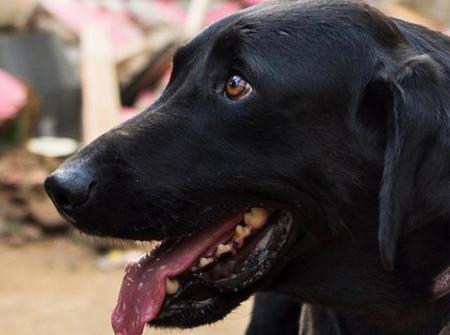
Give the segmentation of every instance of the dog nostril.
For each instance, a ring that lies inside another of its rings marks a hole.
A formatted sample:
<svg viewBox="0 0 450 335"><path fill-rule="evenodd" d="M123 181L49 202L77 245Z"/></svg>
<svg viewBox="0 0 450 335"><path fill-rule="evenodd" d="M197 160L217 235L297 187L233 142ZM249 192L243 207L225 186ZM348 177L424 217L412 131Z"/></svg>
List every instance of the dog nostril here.
<svg viewBox="0 0 450 335"><path fill-rule="evenodd" d="M70 202L68 197L62 193L56 193L54 196L55 201L59 204L59 206L63 207L64 208L68 208L72 206L71 202Z"/></svg>
<svg viewBox="0 0 450 335"><path fill-rule="evenodd" d="M72 168L66 169L62 167L49 176L45 182L45 188L51 199L57 208L66 214L70 214L73 210L81 208L89 199L92 188L95 184L93 179L93 175L84 169L76 168L77 169Z"/></svg>

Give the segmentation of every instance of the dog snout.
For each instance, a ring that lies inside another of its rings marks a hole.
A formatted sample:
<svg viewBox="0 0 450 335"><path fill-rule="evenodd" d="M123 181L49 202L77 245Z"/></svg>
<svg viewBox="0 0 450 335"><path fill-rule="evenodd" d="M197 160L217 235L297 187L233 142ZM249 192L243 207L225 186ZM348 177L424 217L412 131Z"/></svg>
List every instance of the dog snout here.
<svg viewBox="0 0 450 335"><path fill-rule="evenodd" d="M89 169L82 166L71 166L67 167L61 166L46 179L44 186L49 196L57 208L67 216L71 217L74 212L83 208L88 203L91 196L93 187L96 184L94 174Z"/></svg>

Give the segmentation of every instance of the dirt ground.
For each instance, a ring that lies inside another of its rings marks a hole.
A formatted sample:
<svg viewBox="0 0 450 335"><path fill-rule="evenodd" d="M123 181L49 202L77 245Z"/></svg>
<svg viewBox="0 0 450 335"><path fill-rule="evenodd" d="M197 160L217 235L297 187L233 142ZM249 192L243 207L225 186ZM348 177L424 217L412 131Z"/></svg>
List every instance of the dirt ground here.
<svg viewBox="0 0 450 335"><path fill-rule="evenodd" d="M57 238L16 248L0 245L0 329L2 334L15 335L23 334L34 335L101 335L112 334L109 317L115 302L122 276L122 270L99 270L95 263L95 253L90 249L65 238ZM163 330L146 330L145 335L169 334L180 335L207 335L243 334L248 321L252 302L246 302L240 308L229 315L225 320L214 325L184 332Z"/></svg>

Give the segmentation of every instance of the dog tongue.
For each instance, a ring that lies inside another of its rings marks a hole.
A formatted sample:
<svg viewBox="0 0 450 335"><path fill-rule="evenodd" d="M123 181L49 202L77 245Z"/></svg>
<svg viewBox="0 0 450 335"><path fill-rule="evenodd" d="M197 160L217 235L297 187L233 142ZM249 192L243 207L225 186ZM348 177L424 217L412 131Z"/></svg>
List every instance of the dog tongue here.
<svg viewBox="0 0 450 335"><path fill-rule="evenodd" d="M227 233L243 220L243 215L239 214L230 218L219 224L211 226L181 240L161 254L157 251L144 255L137 261L127 265L117 304L112 315L112 325L116 335L141 335L145 325L156 318L164 302L166 289L166 279L176 276L190 268L207 249L213 245L220 243L223 237Z"/></svg>

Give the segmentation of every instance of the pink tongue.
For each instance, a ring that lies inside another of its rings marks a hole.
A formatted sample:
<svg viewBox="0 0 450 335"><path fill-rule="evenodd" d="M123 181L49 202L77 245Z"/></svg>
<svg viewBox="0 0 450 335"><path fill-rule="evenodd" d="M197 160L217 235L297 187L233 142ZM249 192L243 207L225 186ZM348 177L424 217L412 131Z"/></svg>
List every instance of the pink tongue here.
<svg viewBox="0 0 450 335"><path fill-rule="evenodd" d="M131 263L126 267L125 274L120 291L117 305L112 314L112 325L116 335L141 335L146 324L156 318L165 299L165 284L167 278L176 276L190 268L207 249L213 245L220 243L223 236L243 220L243 214L238 214L217 225L209 227L182 240L161 255L146 254L136 262Z"/></svg>

